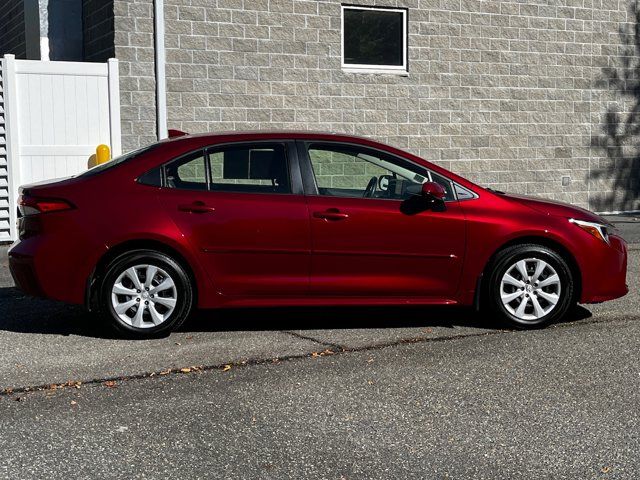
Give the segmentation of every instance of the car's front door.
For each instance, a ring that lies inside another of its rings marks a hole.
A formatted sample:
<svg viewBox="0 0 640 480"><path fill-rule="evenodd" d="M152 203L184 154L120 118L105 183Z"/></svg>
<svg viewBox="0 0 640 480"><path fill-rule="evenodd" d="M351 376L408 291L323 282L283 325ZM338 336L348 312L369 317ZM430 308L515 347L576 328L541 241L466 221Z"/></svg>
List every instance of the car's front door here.
<svg viewBox="0 0 640 480"><path fill-rule="evenodd" d="M453 186L448 180L406 160L364 147L334 143L300 142L299 151L304 160L305 187L311 191L307 198L310 215L312 238L311 287L312 294L326 296L388 296L431 297L435 299L454 299L460 278L465 246L465 219L454 192ZM421 184L428 180L439 181L447 191L446 203L430 203L420 196Z"/></svg>
<svg viewBox="0 0 640 480"><path fill-rule="evenodd" d="M165 187L159 191L160 200L176 224L196 249L218 292L230 296L294 296L308 293L310 253L310 239L308 211L301 187L299 169L295 168L295 143L283 141L233 144L200 150L172 162L164 167Z"/></svg>

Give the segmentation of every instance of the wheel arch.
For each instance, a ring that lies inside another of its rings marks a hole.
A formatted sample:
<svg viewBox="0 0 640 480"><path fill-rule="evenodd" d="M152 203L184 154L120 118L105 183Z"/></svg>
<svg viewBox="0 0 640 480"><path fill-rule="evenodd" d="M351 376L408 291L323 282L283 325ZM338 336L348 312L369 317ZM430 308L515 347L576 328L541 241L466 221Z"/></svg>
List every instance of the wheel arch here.
<svg viewBox="0 0 640 480"><path fill-rule="evenodd" d="M107 267L112 261L125 253L135 250L151 250L166 254L172 258L182 266L192 282L193 293L194 295L193 304L197 306L198 302L199 282L193 268L183 253L173 246L165 242L155 239L135 239L131 240L127 240L112 246L102 254L98 261L87 282L85 298L85 305L90 310L95 310L97 297L100 290Z"/></svg>
<svg viewBox="0 0 640 480"><path fill-rule="evenodd" d="M532 235L513 238L500 245L494 252L487 261L477 281L476 292L474 299L474 306L476 310L480 310L480 304L486 284L485 280L498 254L505 249L514 246L528 244L534 244L543 246L555 251L565 260L570 269L574 282L575 298L580 298L582 293L582 274L577 261L575 257L569 249L559 241L548 237Z"/></svg>

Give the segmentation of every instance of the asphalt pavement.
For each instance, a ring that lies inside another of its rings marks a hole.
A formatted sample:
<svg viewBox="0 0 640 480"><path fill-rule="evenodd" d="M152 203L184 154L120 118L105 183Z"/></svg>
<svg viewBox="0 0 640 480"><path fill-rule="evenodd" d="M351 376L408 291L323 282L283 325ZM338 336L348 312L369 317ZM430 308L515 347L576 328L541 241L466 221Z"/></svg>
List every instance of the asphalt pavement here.
<svg viewBox="0 0 640 480"><path fill-rule="evenodd" d="M640 244L640 212L638 213L629 214L609 215L604 217L615 226L628 243L633 244Z"/></svg>
<svg viewBox="0 0 640 480"><path fill-rule="evenodd" d="M37 478L63 475L69 478L340 478L575 478L640 478L640 323L640 245L631 245L628 281L632 292L620 300L577 308L568 321L540 331L520 332L505 330L468 309L380 308L254 309L202 312L170 337L149 341L127 341L116 338L83 309L25 297L12 286L0 251L0 422L0 478ZM640 228L625 216L623 235L633 242Z"/></svg>

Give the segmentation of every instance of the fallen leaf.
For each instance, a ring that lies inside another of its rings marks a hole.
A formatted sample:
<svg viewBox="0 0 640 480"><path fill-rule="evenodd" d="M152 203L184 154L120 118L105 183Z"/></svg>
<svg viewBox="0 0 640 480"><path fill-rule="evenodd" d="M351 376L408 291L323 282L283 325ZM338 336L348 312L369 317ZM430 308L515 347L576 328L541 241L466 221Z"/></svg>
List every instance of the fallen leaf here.
<svg viewBox="0 0 640 480"><path fill-rule="evenodd" d="M229 364L225 365L222 369L223 372L225 372L231 369L233 367Z"/></svg>
<svg viewBox="0 0 640 480"><path fill-rule="evenodd" d="M117 383L114 381L107 381L103 382L103 385L109 388L115 388L117 387Z"/></svg>
<svg viewBox="0 0 640 480"><path fill-rule="evenodd" d="M182 373L189 373L191 372L191 368L181 368L180 371Z"/></svg>
<svg viewBox="0 0 640 480"><path fill-rule="evenodd" d="M611 468L610 466L606 466L601 469L601 472L605 474L610 472Z"/></svg>
<svg viewBox="0 0 640 480"><path fill-rule="evenodd" d="M73 406L78 404L77 403L77 402L73 400L69 403Z"/></svg>
<svg viewBox="0 0 640 480"><path fill-rule="evenodd" d="M171 373L171 369L167 369L167 370L162 371L158 374L161 375L167 375Z"/></svg>

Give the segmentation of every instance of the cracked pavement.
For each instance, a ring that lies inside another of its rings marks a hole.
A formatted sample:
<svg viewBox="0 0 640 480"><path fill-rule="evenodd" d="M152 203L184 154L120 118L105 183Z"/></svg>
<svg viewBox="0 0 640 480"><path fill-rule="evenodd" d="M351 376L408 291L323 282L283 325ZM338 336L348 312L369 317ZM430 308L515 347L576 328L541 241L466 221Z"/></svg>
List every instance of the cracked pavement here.
<svg viewBox="0 0 640 480"><path fill-rule="evenodd" d="M633 246L628 275L631 293L618 301L578 308L567 322L540 331L522 332L499 330L493 322L467 309L393 308L250 309L201 312L171 337L149 341L120 340L82 309L25 297L12 287L0 252L0 391L0 476L23 478L63 475L73 478L150 478L177 476L184 478L461 478L638 478L640 442L640 332L639 295L640 247ZM73 386L51 388L70 381Z"/></svg>

